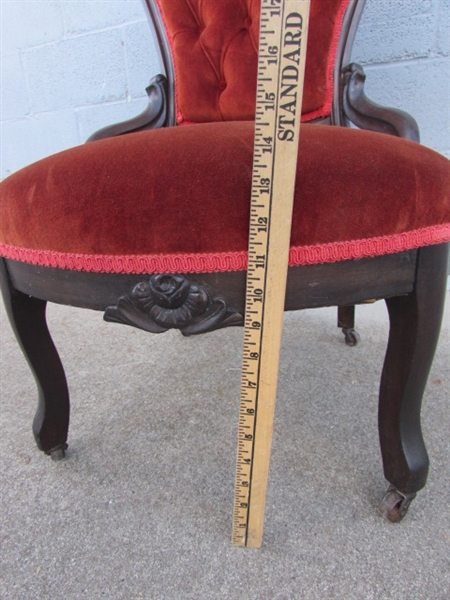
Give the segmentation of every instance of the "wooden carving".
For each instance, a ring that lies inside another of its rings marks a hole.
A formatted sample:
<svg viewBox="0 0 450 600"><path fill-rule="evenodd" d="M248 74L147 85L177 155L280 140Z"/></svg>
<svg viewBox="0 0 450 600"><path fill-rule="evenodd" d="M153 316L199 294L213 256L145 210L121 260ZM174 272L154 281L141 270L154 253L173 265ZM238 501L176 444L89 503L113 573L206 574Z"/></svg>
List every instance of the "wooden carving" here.
<svg viewBox="0 0 450 600"><path fill-rule="evenodd" d="M149 279L138 284L133 288L130 294L119 299L116 306L111 306L106 309L104 316L105 321L127 324L154 333L161 333L171 329L179 329L184 336L203 333L230 326L243 325L244 319L241 314L228 308L227 304L222 298L210 298L205 289L196 284L191 284L183 275L166 275L154 275Z"/></svg>
<svg viewBox="0 0 450 600"><path fill-rule="evenodd" d="M417 123L411 115L400 110L381 106L368 99L364 92L364 87L366 76L362 67L356 63L352 63L345 68L342 73L344 82L343 99L343 109L346 116L349 120L360 128L384 133L419 142L419 132Z"/></svg>

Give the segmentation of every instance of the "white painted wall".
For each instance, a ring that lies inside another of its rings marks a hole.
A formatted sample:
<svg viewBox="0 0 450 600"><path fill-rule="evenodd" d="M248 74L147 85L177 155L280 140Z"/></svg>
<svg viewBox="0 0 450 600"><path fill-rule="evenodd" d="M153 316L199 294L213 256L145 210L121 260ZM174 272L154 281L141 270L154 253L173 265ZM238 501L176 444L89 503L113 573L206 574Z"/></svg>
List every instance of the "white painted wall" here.
<svg viewBox="0 0 450 600"><path fill-rule="evenodd" d="M1 71L2 97L0 118L1 132L1 176L4 177L35 160L61 150L83 143L90 134L100 127L135 116L146 106L145 88L152 76L160 71L158 53L140 0L1 0Z"/></svg>
<svg viewBox="0 0 450 600"><path fill-rule="evenodd" d="M450 157L450 0L368 0L354 46L353 61L362 63L367 74L366 93L373 100L382 104L398 107L412 114L419 123L422 143Z"/></svg>
<svg viewBox="0 0 450 600"><path fill-rule="evenodd" d="M58 151L83 143L90 134L101 127L137 115L146 105L145 88L151 77L160 71L158 55L140 0L0 0L1 46L1 106L0 117L1 135L0 146L1 177L5 176L38 159ZM354 60L365 65L368 76L367 92L375 101L407 110L418 120L424 144L450 156L449 74L450 0L368 0L355 46Z"/></svg>

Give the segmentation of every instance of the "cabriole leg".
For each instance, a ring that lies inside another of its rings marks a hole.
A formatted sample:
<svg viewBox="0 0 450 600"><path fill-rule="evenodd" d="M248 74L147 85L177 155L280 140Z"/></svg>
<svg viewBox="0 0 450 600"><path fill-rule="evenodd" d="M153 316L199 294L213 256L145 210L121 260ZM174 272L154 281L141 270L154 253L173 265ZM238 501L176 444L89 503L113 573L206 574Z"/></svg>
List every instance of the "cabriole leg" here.
<svg viewBox="0 0 450 600"><path fill-rule="evenodd" d="M390 521L400 521L406 513L409 505L416 494L426 483L429 461L421 430L420 414L422 399L438 340L445 298L445 291L448 249L446 244L419 249L415 288L410 295L386 299L390 321L390 334L380 386L379 411L379 432L385 477L391 484L382 502L382 510Z"/></svg>
<svg viewBox="0 0 450 600"><path fill-rule="evenodd" d="M8 316L13 330L35 378L39 394L38 407L33 424L33 431L38 447L55 459L63 458L67 445L67 437L69 421L69 398L68 389L64 372L60 359L47 327L45 315L46 309L46 302L26 295L12 288L4 260L0 260L0 279L1 289Z"/></svg>
<svg viewBox="0 0 450 600"><path fill-rule="evenodd" d="M355 329L355 306L354 305L350 306L338 306L338 321L337 325L342 331L344 335L346 344L350 346L356 346L360 340L360 337L358 333Z"/></svg>

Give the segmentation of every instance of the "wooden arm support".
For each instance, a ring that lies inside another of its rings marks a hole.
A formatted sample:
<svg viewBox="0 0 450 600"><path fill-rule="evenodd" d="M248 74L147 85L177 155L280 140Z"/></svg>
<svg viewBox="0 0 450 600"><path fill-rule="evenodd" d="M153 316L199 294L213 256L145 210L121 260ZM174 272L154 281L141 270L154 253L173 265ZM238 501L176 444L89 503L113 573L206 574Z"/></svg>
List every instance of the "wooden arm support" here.
<svg viewBox="0 0 450 600"><path fill-rule="evenodd" d="M359 128L393 135L417 142L420 141L418 125L412 116L405 112L397 109L384 107L369 100L364 93L364 87L366 76L362 67L358 64L352 63L343 70L344 85L343 92L343 109L346 117Z"/></svg>
<svg viewBox="0 0 450 600"><path fill-rule="evenodd" d="M160 74L153 78L146 90L149 102L147 108L139 115L131 119L101 129L90 136L87 141L89 142L148 129L156 129L167 125L168 115L167 88L167 80L165 76Z"/></svg>

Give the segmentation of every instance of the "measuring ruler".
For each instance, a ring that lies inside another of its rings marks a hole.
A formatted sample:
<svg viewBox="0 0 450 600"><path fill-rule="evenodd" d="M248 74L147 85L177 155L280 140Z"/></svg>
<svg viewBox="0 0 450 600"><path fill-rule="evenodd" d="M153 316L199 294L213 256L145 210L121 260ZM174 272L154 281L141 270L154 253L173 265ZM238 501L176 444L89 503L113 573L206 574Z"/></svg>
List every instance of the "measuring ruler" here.
<svg viewBox="0 0 450 600"><path fill-rule="evenodd" d="M238 546L257 547L261 546L269 466L285 296L300 124L310 0L261 0L261 12L252 186L243 356L232 542Z"/></svg>

